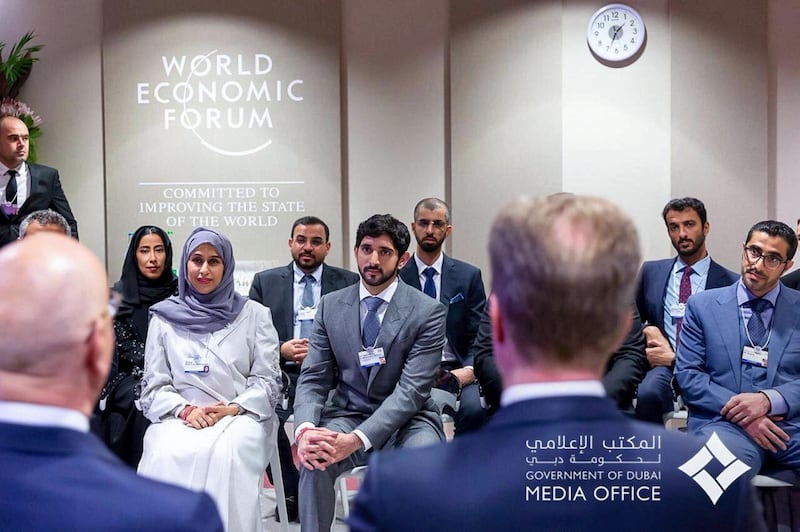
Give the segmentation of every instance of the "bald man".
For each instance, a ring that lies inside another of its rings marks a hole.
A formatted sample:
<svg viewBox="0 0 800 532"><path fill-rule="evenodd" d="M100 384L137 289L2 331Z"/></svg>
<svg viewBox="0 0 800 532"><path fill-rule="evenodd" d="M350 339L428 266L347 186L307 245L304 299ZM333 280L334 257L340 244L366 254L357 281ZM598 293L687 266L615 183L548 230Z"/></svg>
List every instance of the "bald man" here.
<svg viewBox="0 0 800 532"><path fill-rule="evenodd" d="M78 238L77 224L61 184L58 169L27 162L29 151L29 132L24 122L14 116L0 116L0 247L18 239L21 221L32 212L43 209L51 209L62 215L68 222L72 237Z"/></svg>
<svg viewBox="0 0 800 532"><path fill-rule="evenodd" d="M170 531L223 530L214 503L208 496L138 477L118 460L89 431L89 417L109 370L114 342L112 322L114 305L109 304L108 281L101 263L86 247L63 235L43 233L36 237L15 242L0 250L0 333L0 469L0 530L61 530Z"/></svg>

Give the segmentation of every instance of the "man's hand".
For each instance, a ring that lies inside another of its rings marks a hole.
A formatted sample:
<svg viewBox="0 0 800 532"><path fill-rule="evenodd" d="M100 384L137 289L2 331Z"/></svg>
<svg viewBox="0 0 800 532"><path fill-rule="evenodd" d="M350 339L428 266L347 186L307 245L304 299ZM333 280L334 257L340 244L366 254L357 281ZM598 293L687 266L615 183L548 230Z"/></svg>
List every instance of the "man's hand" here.
<svg viewBox="0 0 800 532"><path fill-rule="evenodd" d="M767 415L771 407L769 399L765 394L757 392L755 393L741 393L734 396L729 400L721 410L721 414L729 421L744 427L759 418Z"/></svg>
<svg viewBox="0 0 800 532"><path fill-rule="evenodd" d="M475 377L473 369L470 367L464 367L456 369L450 371L458 380L462 387L470 384L475 381Z"/></svg>
<svg viewBox="0 0 800 532"><path fill-rule="evenodd" d="M773 420L766 416L762 416L743 427L749 436L761 447L766 450L773 452L780 450L786 450L787 446L784 442L788 442L790 438L788 434L775 424ZM779 420L783 418L775 418L775 420Z"/></svg>
<svg viewBox="0 0 800 532"><path fill-rule="evenodd" d="M297 451L299 463L308 470L324 470L329 466L339 462L364 446L362 442L354 433L346 434L338 433L325 428L312 428L302 432L297 442Z"/></svg>
<svg viewBox="0 0 800 532"><path fill-rule="evenodd" d="M669 342L657 327L651 325L644 327L643 332L647 342L646 350L645 350L648 361L652 367L663 366L671 366L675 360L675 354Z"/></svg>
<svg viewBox="0 0 800 532"><path fill-rule="evenodd" d="M292 339L285 342L280 346L280 355L286 360L296 362L300 365L308 353L308 339L303 339Z"/></svg>

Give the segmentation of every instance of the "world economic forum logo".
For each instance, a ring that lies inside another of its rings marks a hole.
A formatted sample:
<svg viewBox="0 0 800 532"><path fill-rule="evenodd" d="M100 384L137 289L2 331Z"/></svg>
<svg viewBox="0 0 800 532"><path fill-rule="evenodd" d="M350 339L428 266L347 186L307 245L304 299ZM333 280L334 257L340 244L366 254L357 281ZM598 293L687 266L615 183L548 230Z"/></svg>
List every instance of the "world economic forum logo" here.
<svg viewBox="0 0 800 532"><path fill-rule="evenodd" d="M705 492L711 501L715 505L728 487L751 468L733 455L714 432L702 448L692 457L678 468L693 479ZM724 468L715 478L705 469L713 460L717 460Z"/></svg>
<svg viewBox="0 0 800 532"><path fill-rule="evenodd" d="M156 105L161 107L162 115L160 121L164 130L179 128L189 131L206 148L221 155L238 157L250 155L265 149L273 143L272 132L276 125L275 115L287 117L287 106L297 105L304 100L302 79L283 79L276 74L272 57L264 53L220 53L217 49L196 55L162 55L161 62L164 79L154 82L137 82L136 87L136 104L141 105Z"/></svg>

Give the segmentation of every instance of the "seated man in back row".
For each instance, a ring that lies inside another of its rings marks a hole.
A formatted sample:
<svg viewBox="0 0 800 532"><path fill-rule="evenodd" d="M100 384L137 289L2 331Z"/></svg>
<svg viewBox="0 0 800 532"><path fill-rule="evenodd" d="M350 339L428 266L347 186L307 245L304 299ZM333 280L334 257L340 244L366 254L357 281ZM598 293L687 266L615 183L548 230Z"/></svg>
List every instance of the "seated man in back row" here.
<svg viewBox="0 0 800 532"><path fill-rule="evenodd" d="M781 275L792 266L799 241L791 228L784 223L770 220L757 223L749 230L742 252L741 279L733 285L696 294L689 301L683 324L677 356L676 375L689 411L688 430L707 437L715 432L733 454L750 466L749 475L757 475L764 465L775 465L800 471L800 325L800 292L783 286L779 281Z"/></svg>

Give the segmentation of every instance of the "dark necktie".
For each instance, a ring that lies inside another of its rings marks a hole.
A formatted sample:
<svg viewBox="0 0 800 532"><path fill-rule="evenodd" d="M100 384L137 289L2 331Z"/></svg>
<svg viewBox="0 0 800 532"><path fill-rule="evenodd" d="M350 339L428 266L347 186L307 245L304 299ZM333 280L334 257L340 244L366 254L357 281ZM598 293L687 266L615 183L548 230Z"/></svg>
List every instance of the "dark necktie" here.
<svg viewBox="0 0 800 532"><path fill-rule="evenodd" d="M752 314L747 324L747 329L750 341L755 345L761 345L765 335L767 332L766 326L761 315L761 313L767 309L770 302L761 298L750 300L749 305L752 311Z"/></svg>
<svg viewBox="0 0 800 532"><path fill-rule="evenodd" d="M17 187L16 178L17 172L14 170L8 170L9 180L6 189L6 200L10 203L17 204Z"/></svg>
<svg viewBox="0 0 800 532"><path fill-rule="evenodd" d="M694 272L690 266L686 266L683 271L683 274L680 281L678 302L685 305L692 293L691 288L691 274ZM676 349L679 342L679 338L682 325L683 317L677 318L675 344Z"/></svg>
<svg viewBox="0 0 800 532"><path fill-rule="evenodd" d="M316 280L312 275L306 274L300 281L304 283L304 287L301 299L301 308L314 308L314 302L313 287ZM313 320L300 320L300 338L309 338L313 324Z"/></svg>
<svg viewBox="0 0 800 532"><path fill-rule="evenodd" d="M436 271L433 267L428 267L422 272L426 278L425 283L423 288L423 292L427 295L435 299L436 299L436 291L435 287L434 278Z"/></svg>
<svg viewBox="0 0 800 532"><path fill-rule="evenodd" d="M371 347L375 345L381 325L377 314L377 310L384 301L380 298L376 297L368 297L364 299L367 309L367 313L364 320L362 337L363 345L366 347Z"/></svg>

